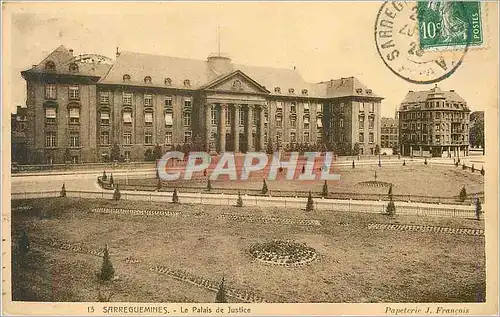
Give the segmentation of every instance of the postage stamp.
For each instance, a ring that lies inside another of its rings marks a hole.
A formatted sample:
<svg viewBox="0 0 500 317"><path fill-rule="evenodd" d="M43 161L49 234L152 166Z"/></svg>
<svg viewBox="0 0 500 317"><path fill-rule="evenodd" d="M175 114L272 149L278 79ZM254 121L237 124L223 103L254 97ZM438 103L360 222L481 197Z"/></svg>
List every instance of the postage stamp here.
<svg viewBox="0 0 500 317"><path fill-rule="evenodd" d="M479 1L470 2L436 1L420 1L417 3L418 15L418 23L420 46L421 49L446 46L478 46L483 44L483 28L481 16L481 5Z"/></svg>
<svg viewBox="0 0 500 317"><path fill-rule="evenodd" d="M455 46L451 42L446 43L442 40L443 46L454 47L448 50L427 51L422 48L420 43L419 28L420 22L418 17L428 11L421 9L420 14L417 2L399 2L385 2L381 7L378 13L375 26L375 39L378 52L384 63L393 73L411 83L426 84L438 82L450 76L460 67L469 47L468 36L463 45ZM426 37L430 36L426 25ZM431 35L435 36L433 26ZM428 19L436 15L429 15ZM429 22L428 25L436 25Z"/></svg>

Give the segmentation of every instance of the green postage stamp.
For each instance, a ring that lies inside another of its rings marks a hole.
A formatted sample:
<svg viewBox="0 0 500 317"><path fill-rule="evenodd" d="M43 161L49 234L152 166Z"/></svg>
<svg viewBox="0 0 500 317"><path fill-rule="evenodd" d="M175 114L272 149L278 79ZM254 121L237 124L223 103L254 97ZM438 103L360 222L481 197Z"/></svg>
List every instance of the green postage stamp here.
<svg viewBox="0 0 500 317"><path fill-rule="evenodd" d="M432 0L430 1L418 1L417 5L418 11L418 18L419 40L421 49L427 49L441 47L466 46L480 46L483 44L484 36L481 13L481 3L478 1L469 2L461 1L440 1Z"/></svg>

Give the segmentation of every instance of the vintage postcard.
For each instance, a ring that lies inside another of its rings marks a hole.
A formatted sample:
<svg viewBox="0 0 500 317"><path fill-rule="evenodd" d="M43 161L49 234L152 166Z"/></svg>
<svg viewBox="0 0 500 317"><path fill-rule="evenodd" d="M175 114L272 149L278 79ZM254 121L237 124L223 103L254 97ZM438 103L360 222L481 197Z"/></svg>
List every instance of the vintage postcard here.
<svg viewBox="0 0 500 317"><path fill-rule="evenodd" d="M140 316L361 315L498 315L498 3L477 1L430 1L232 2L2 2L2 315Z"/></svg>

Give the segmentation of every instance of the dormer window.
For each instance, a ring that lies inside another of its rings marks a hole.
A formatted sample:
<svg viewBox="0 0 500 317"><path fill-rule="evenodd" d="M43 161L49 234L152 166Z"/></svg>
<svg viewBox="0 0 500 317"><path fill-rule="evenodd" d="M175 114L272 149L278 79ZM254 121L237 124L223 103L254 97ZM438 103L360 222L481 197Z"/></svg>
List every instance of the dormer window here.
<svg viewBox="0 0 500 317"><path fill-rule="evenodd" d="M369 96L370 95L372 94L372 90L371 89L367 89L366 92Z"/></svg>
<svg viewBox="0 0 500 317"><path fill-rule="evenodd" d="M185 87L190 87L190 80L189 79L185 79L183 83Z"/></svg>
<svg viewBox="0 0 500 317"><path fill-rule="evenodd" d="M359 88L357 90L356 88L356 93L361 94L362 94L362 90L363 89Z"/></svg>
<svg viewBox="0 0 500 317"><path fill-rule="evenodd" d="M45 70L53 71L56 70L56 67L54 62L52 61L47 61L45 65Z"/></svg>
<svg viewBox="0 0 500 317"><path fill-rule="evenodd" d="M172 85L172 79L168 77L164 80L165 85L170 86Z"/></svg>
<svg viewBox="0 0 500 317"><path fill-rule="evenodd" d="M275 87L274 89L275 93L276 93L280 94L281 92L281 88L279 87Z"/></svg>
<svg viewBox="0 0 500 317"><path fill-rule="evenodd" d="M75 63L71 63L69 66L69 71L75 73L79 71L79 68L77 64Z"/></svg>
<svg viewBox="0 0 500 317"><path fill-rule="evenodd" d="M146 76L145 78L144 76L144 83L150 84L152 82L152 78L150 76Z"/></svg>
<svg viewBox="0 0 500 317"><path fill-rule="evenodd" d="M131 76L127 74L126 74L124 75L123 76L123 82L130 82L131 78Z"/></svg>
<svg viewBox="0 0 500 317"><path fill-rule="evenodd" d="M307 89L303 89L302 91L302 95L308 95L308 90Z"/></svg>
<svg viewBox="0 0 500 317"><path fill-rule="evenodd" d="M294 88L291 88L288 90L290 94L294 94Z"/></svg>

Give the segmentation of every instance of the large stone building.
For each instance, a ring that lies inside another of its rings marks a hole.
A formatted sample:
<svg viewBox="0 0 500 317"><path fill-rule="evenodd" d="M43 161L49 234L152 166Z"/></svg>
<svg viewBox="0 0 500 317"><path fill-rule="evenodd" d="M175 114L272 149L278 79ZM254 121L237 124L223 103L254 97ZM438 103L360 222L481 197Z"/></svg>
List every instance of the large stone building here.
<svg viewBox="0 0 500 317"><path fill-rule="evenodd" d="M433 88L426 91L409 91L399 108L400 150L403 155L424 156L451 156L455 157L468 155L469 143L469 115L470 111L465 100L461 97L453 90L447 91L442 91L437 85Z"/></svg>
<svg viewBox="0 0 500 317"><path fill-rule="evenodd" d="M73 56L73 51L60 46L40 63L21 73L27 84L27 108L28 126L27 148L31 163L96 162L109 159L113 145L117 144L121 155L133 161L144 160L146 150L151 150L159 143L164 151L188 145L192 148L203 149L213 152L236 151L265 151L268 141L275 151L296 143L311 144L321 143L351 150L357 142L362 153L373 153L375 146L380 143L380 124L381 98L353 77L308 84L295 70L251 66L234 64L229 57L219 54L211 55L205 60L199 60L123 52L117 52L116 60L93 54Z"/></svg>
<svg viewBox="0 0 500 317"><path fill-rule="evenodd" d="M394 150L398 151L399 148L398 143L398 133L399 135L398 118L381 117L381 152L389 154L398 154L393 152Z"/></svg>

